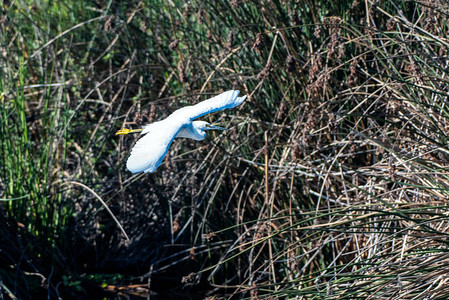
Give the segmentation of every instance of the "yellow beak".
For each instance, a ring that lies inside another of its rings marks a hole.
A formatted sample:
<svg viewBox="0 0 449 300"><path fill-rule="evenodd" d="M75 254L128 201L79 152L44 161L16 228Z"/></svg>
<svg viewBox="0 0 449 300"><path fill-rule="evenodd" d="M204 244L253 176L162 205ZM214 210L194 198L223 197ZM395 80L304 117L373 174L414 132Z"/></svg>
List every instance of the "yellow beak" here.
<svg viewBox="0 0 449 300"><path fill-rule="evenodd" d="M116 135L125 135L131 133L140 132L143 130L141 129L136 129L132 130L132 129L123 128L116 132Z"/></svg>

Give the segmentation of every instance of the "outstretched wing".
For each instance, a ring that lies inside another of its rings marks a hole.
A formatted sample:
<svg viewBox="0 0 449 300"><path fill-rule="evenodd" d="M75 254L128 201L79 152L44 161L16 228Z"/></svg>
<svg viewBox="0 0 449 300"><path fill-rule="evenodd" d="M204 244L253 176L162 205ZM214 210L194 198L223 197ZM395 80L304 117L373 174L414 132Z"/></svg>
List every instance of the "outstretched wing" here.
<svg viewBox="0 0 449 300"><path fill-rule="evenodd" d="M167 119L151 124L145 127L146 135L143 130L144 136L138 140L132 150L127 162L127 169L133 173L142 172L154 172L161 163L167 152L173 140L181 128L189 122L189 118L183 118L173 119L167 118Z"/></svg>
<svg viewBox="0 0 449 300"><path fill-rule="evenodd" d="M177 110L164 120L145 126L142 132L143 137L136 143L132 150L127 162L127 169L133 173L142 172L154 172L161 163L167 152L173 140L181 129L185 126L189 124L195 119L202 116L216 111L234 107L240 104L245 100L246 96L242 97L238 97L239 91L234 90L230 90L210 99L206 100L195 105L182 108Z"/></svg>
<svg viewBox="0 0 449 300"><path fill-rule="evenodd" d="M170 116L180 114L188 116L190 119L192 121L200 117L213 112L226 109L232 108L237 106L241 104L246 98L246 96L238 97L240 91L236 90L229 90L207 100L201 102L195 105L182 108L176 111Z"/></svg>

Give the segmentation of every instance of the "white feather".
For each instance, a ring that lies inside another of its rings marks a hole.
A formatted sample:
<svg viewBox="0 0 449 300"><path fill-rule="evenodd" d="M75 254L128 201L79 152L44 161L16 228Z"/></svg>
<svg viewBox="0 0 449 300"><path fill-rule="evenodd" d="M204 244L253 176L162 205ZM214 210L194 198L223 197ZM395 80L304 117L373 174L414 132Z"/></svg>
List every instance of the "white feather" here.
<svg viewBox="0 0 449 300"><path fill-rule="evenodd" d="M127 162L127 169L133 173L142 172L154 172L161 163L167 152L173 140L182 128L192 124L192 121L204 115L217 111L232 108L243 103L246 97L238 97L239 90L230 90L212 98L199 103L195 105L182 108L174 112L164 120L144 126L141 135L144 135L135 145L132 150ZM188 126L193 128L196 126Z"/></svg>

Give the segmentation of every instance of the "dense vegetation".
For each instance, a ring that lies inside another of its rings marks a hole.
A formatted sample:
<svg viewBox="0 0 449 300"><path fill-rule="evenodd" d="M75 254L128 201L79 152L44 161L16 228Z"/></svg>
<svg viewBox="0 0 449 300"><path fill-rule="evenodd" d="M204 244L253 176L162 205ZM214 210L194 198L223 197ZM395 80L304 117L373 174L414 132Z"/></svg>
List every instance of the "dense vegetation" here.
<svg viewBox="0 0 449 300"><path fill-rule="evenodd" d="M104 297L205 298L402 298L449 298L448 275L449 182L448 33L449 6L443 1L315 1L223 0L187 1L20 1L1 1L0 26L0 292L1 298L89 298ZM191 105L228 89L238 89L249 99L240 107L203 118L231 130L209 134L205 141L177 140L156 173L131 175L125 168L126 159L138 136L115 137L114 132L124 126L133 128L165 117L180 107Z"/></svg>

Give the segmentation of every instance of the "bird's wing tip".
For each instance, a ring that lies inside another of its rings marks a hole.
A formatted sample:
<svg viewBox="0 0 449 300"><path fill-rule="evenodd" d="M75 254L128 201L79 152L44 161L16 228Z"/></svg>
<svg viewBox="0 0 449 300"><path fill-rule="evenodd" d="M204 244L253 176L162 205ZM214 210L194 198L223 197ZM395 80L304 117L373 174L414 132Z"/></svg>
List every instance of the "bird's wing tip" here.
<svg viewBox="0 0 449 300"><path fill-rule="evenodd" d="M142 173L140 172L148 173L152 173L154 172L156 168L152 167L144 169L146 168L142 168L134 169L128 167L128 170L133 174Z"/></svg>
<svg viewBox="0 0 449 300"><path fill-rule="evenodd" d="M149 168L145 170L144 169L144 173L153 173L156 169L157 168L152 167L150 168Z"/></svg>
<svg viewBox="0 0 449 300"><path fill-rule="evenodd" d="M236 101L237 105L240 105L241 104L246 100L247 96L246 94L245 96L239 97L237 97Z"/></svg>

